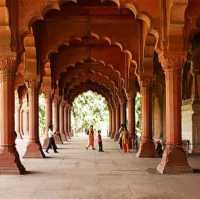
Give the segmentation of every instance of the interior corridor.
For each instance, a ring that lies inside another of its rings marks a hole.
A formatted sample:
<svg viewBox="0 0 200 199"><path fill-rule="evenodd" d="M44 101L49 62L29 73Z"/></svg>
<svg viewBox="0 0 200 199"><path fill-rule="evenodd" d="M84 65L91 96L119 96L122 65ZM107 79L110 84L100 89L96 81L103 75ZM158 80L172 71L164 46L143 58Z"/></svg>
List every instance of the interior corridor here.
<svg viewBox="0 0 200 199"><path fill-rule="evenodd" d="M46 159L22 159L23 164L29 169L30 175L1 176L0 181L0 198L14 199L60 199L64 198L71 199L150 199L199 199L199 194L200 174L165 175L165 176L155 173L155 169L160 160L159 158L136 158L134 153L124 154L119 150L118 145L109 138L104 138L104 153L99 153L98 151L86 150L85 146L87 142L86 138L80 138L74 137L71 142L68 142L63 145L59 145L59 154L54 154L51 149ZM188 159L193 168L199 168L200 157L193 157ZM24 147L20 140L18 140L18 150L22 156Z"/></svg>

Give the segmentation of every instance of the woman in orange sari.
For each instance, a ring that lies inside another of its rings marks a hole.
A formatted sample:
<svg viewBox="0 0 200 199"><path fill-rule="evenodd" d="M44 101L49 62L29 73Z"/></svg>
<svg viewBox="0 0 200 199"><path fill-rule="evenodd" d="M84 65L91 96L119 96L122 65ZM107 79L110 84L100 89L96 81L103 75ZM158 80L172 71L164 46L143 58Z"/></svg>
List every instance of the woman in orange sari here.
<svg viewBox="0 0 200 199"><path fill-rule="evenodd" d="M129 152L129 133L125 125L124 126L121 133L122 143L123 150L125 153Z"/></svg>
<svg viewBox="0 0 200 199"><path fill-rule="evenodd" d="M88 146L85 148L88 149L91 145L92 147L92 149L95 150L94 145L94 134L93 125L91 125L87 133L88 135Z"/></svg>

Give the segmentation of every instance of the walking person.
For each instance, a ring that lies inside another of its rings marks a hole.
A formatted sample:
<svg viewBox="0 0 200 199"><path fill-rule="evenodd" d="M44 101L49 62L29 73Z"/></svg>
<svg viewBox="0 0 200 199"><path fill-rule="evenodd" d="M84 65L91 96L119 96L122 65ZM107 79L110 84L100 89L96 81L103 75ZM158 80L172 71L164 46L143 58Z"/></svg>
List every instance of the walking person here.
<svg viewBox="0 0 200 199"><path fill-rule="evenodd" d="M120 149L122 150L123 149L122 140L122 132L125 127L125 124L121 124L121 126L119 130L119 139L118 137L119 141Z"/></svg>
<svg viewBox="0 0 200 199"><path fill-rule="evenodd" d="M88 147L87 145L86 149L89 149L90 145L92 148L92 150L95 150L94 145L94 133L93 126L92 124L88 130L87 135L88 133Z"/></svg>
<svg viewBox="0 0 200 199"><path fill-rule="evenodd" d="M101 134L101 130L98 130L98 135L97 139L99 148L99 152L104 152L103 149L103 144Z"/></svg>
<svg viewBox="0 0 200 199"><path fill-rule="evenodd" d="M47 151L51 148L53 148L54 152L54 153L58 153L57 150L57 145L56 147L54 136L53 129L52 125L49 125L48 135L49 139L49 141L46 151L47 154L49 152Z"/></svg>
<svg viewBox="0 0 200 199"><path fill-rule="evenodd" d="M123 150L125 153L129 152L129 133L125 125L124 126L121 133L122 144Z"/></svg>

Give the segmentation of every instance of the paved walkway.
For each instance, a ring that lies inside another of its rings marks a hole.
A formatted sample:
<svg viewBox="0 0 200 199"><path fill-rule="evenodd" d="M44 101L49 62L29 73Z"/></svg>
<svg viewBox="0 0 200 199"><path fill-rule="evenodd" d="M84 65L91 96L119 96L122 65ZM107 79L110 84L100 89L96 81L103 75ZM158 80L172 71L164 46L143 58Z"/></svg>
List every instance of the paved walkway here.
<svg viewBox="0 0 200 199"><path fill-rule="evenodd" d="M46 159L27 159L23 160L23 164L32 173L22 176L0 176L0 199L200 199L200 174L170 175L164 176L154 173L154 169L161 159L137 159L134 153L124 154L119 151L117 145L108 139L104 140L105 153L101 153L94 151L85 149L86 139L73 138L72 142L60 145L59 154L50 153ZM191 165L196 168L200 168L200 157L194 157L190 159Z"/></svg>

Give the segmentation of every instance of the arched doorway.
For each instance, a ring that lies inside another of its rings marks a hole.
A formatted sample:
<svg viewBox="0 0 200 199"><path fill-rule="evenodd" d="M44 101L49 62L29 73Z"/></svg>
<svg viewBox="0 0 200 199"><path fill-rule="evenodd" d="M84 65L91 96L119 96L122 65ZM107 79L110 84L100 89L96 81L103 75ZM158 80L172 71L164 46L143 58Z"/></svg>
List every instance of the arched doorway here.
<svg viewBox="0 0 200 199"><path fill-rule="evenodd" d="M109 111L106 99L101 95L99 95L99 94L89 90L89 91L83 93L76 97L73 102L72 107L71 113L72 123L72 129L74 133L75 136L85 136L88 128L91 125L95 126L94 127L95 131L100 130L101 130L103 136L107 136L108 135L109 125Z"/></svg>

